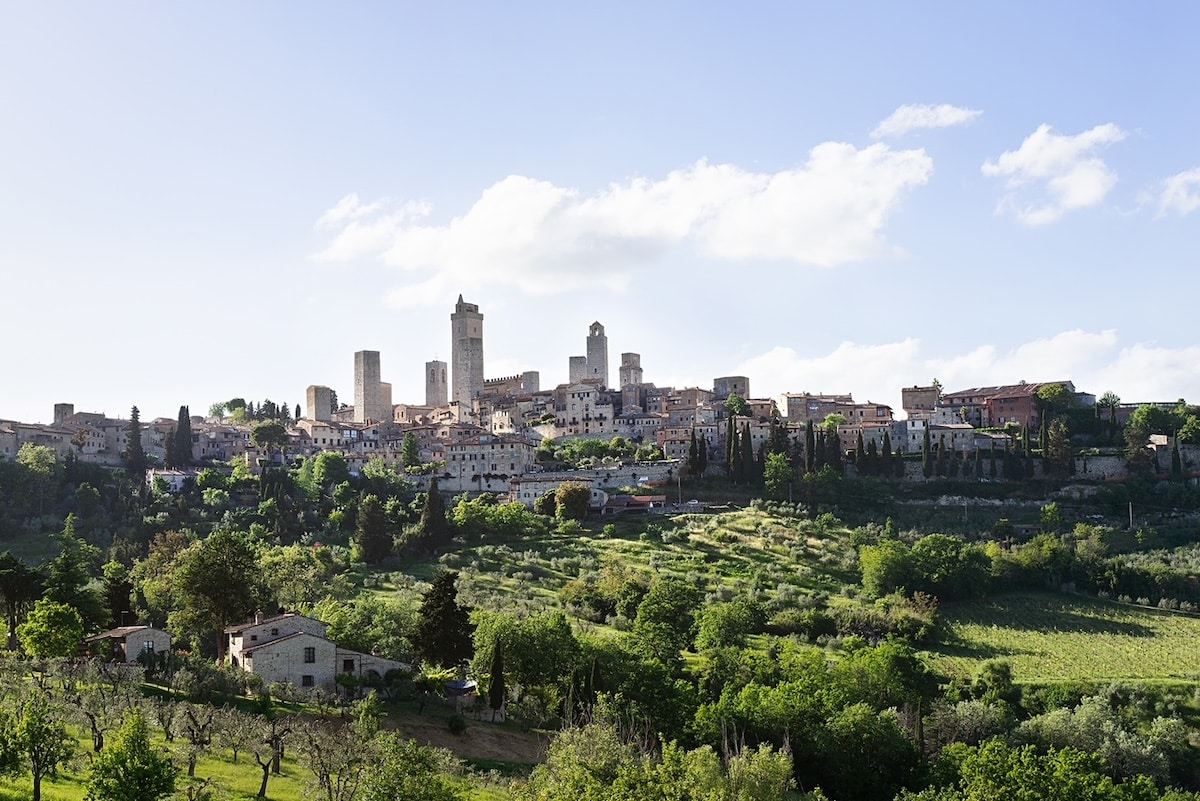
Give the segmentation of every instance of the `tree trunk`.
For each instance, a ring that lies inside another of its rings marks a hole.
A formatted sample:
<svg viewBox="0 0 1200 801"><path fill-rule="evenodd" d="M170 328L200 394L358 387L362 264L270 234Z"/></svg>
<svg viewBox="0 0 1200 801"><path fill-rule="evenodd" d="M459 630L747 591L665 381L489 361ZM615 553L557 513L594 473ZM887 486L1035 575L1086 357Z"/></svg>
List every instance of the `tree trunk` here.
<svg viewBox="0 0 1200 801"><path fill-rule="evenodd" d="M262 772L261 782L257 797L265 799L266 797L268 782L273 759L261 760L256 752L255 759Z"/></svg>

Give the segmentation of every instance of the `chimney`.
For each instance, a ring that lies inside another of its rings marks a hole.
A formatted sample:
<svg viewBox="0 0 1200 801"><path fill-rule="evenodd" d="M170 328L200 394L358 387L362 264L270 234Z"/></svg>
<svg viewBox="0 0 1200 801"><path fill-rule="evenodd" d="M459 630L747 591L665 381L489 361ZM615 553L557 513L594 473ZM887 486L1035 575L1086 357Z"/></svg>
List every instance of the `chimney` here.
<svg viewBox="0 0 1200 801"><path fill-rule="evenodd" d="M263 622L263 612L260 610L256 610L254 618L254 623L259 624Z"/></svg>

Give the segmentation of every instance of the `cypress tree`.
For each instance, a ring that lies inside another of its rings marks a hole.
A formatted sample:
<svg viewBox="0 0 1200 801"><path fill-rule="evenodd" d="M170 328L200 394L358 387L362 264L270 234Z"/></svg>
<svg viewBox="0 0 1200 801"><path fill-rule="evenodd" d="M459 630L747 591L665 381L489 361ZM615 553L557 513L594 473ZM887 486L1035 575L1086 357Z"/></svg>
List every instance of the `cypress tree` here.
<svg viewBox="0 0 1200 801"><path fill-rule="evenodd" d="M995 479L997 475L996 458L996 451L995 442L991 441L990 454L989 477Z"/></svg>
<svg viewBox="0 0 1200 801"><path fill-rule="evenodd" d="M142 427L140 423L140 414L137 406L133 406L131 410L131 417L126 429L127 440L125 450L123 454L127 469L132 473L139 475L144 475L147 465L146 455L142 443Z"/></svg>
<svg viewBox="0 0 1200 801"><path fill-rule="evenodd" d="M503 646L503 640L498 638L495 644L490 676L488 693L489 705L493 712L493 722L497 713L503 709L506 694L506 685L504 671Z"/></svg>
<svg viewBox="0 0 1200 801"><path fill-rule="evenodd" d="M449 541L450 533L445 511L445 503L438 490L436 477L431 477L419 524L422 541L432 550Z"/></svg>
<svg viewBox="0 0 1200 801"><path fill-rule="evenodd" d="M164 452L163 467L168 470L177 468L178 466L176 459L176 428L172 427L167 433L164 438Z"/></svg>
<svg viewBox="0 0 1200 801"><path fill-rule="evenodd" d="M922 443L922 468L923 476L927 479L933 475L933 466L930 433L928 423L925 424Z"/></svg>
<svg viewBox="0 0 1200 801"><path fill-rule="evenodd" d="M382 504L375 494L368 494L363 499L359 506L356 524L356 539L355 543L358 557L367 564L377 564L390 555L393 548L393 541L388 529L388 523Z"/></svg>
<svg viewBox="0 0 1200 801"><path fill-rule="evenodd" d="M743 462L742 471L744 480L749 483L754 481L756 472L755 456L750 431L749 423L748 422L743 425L741 449Z"/></svg>
<svg viewBox="0 0 1200 801"><path fill-rule="evenodd" d="M737 431L734 417L731 413L727 421L725 449L725 466L727 476L733 476L735 471L735 465L737 454Z"/></svg>
<svg viewBox="0 0 1200 801"><path fill-rule="evenodd" d="M866 464L866 458L864 440L861 429L857 432L855 453L854 460L857 471L859 475L865 475L869 474L869 469Z"/></svg>
<svg viewBox="0 0 1200 801"><path fill-rule="evenodd" d="M698 442L698 466L697 477L702 476L707 469L708 451L708 441L706 436L702 436Z"/></svg>
<svg viewBox="0 0 1200 801"><path fill-rule="evenodd" d="M888 477L893 476L893 470L891 462L892 458L892 449L889 432L885 429L882 439L882 446L880 452L880 468L878 472L882 475Z"/></svg>
<svg viewBox="0 0 1200 801"><path fill-rule="evenodd" d="M175 431L174 446L175 455L174 462L176 467L182 468L191 466L193 462L192 445L193 443L189 407L185 405L180 407Z"/></svg>
<svg viewBox="0 0 1200 801"><path fill-rule="evenodd" d="M442 570L433 580L430 588L425 594L417 615L417 620L411 641L416 655L424 664L455 668L471 659L473 652L473 635L475 627L470 621L471 608L458 605L456 583L458 572Z"/></svg>
<svg viewBox="0 0 1200 801"><path fill-rule="evenodd" d="M699 461L698 444L694 425L691 430L689 448L687 462L689 473L694 476L699 472Z"/></svg>
<svg viewBox="0 0 1200 801"><path fill-rule="evenodd" d="M816 440L813 422L810 418L806 423L804 456L805 462L805 472L810 475L816 471Z"/></svg>
<svg viewBox="0 0 1200 801"><path fill-rule="evenodd" d="M865 464L867 475L873 476L878 474L877 464L878 462L878 452L875 440L871 439L867 445Z"/></svg>

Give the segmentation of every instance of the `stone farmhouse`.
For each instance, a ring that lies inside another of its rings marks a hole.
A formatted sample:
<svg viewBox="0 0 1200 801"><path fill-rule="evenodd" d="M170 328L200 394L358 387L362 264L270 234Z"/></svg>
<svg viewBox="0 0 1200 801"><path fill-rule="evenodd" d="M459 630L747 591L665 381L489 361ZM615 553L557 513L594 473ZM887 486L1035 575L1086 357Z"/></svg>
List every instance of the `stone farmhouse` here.
<svg viewBox="0 0 1200 801"><path fill-rule="evenodd" d="M87 638L83 642L84 650L88 656L106 658L121 662L132 663L136 662L144 655L166 654L171 650L172 636L167 632L148 625L122 626Z"/></svg>
<svg viewBox="0 0 1200 801"><path fill-rule="evenodd" d="M360 679L382 680L389 671L408 669L407 665L396 661L339 647L326 637L327 627L323 622L294 613L286 613L268 617L258 613L253 620L226 628L225 635L227 640L226 657L231 664L261 677L264 688L275 682L285 682L304 689L319 688L330 691L335 690L337 675L348 675Z"/></svg>

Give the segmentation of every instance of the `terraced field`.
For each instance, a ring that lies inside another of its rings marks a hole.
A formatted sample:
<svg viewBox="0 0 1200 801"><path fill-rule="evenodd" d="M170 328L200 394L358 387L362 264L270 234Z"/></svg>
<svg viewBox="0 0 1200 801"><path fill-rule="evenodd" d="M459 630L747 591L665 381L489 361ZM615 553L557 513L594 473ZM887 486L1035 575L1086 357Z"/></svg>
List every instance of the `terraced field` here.
<svg viewBox="0 0 1200 801"><path fill-rule="evenodd" d="M1084 597L1049 593L1022 593L994 597L974 602L944 605L941 610L949 644L930 653L933 666L947 675L972 676L986 659L1005 658L1012 666L1014 677L1019 682L1079 680L1109 681L1124 680L1147 680L1200 682L1200 617L1176 612L1133 606Z"/></svg>

